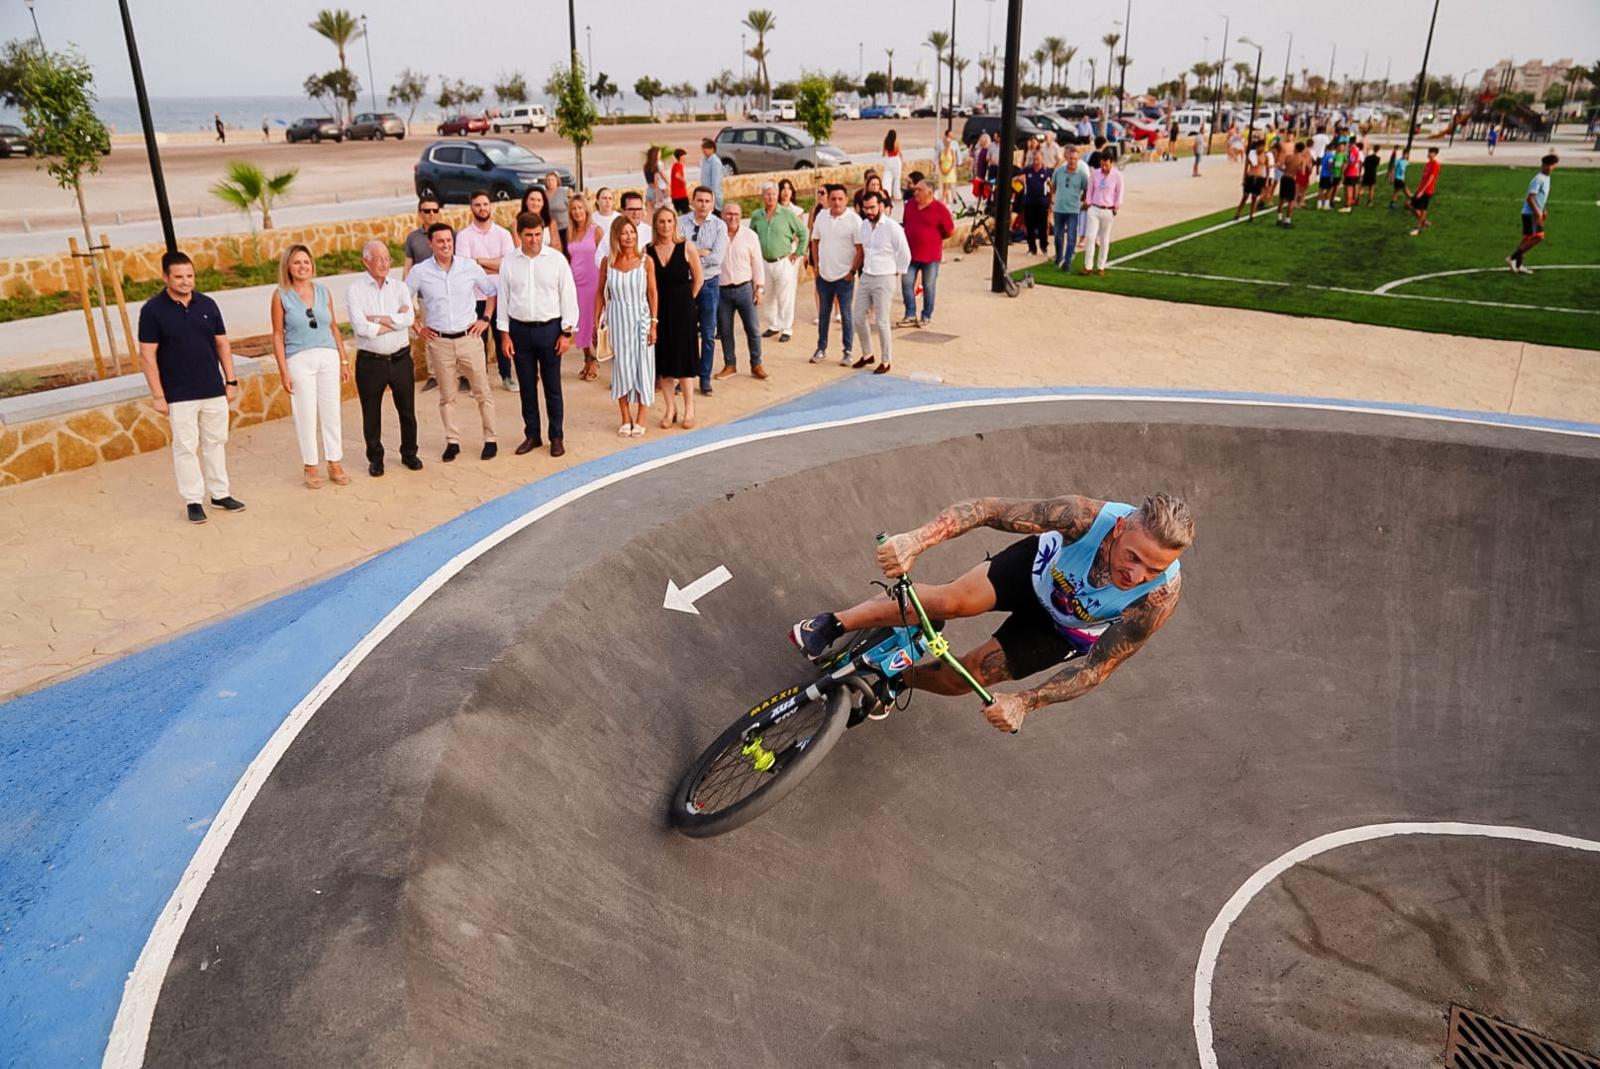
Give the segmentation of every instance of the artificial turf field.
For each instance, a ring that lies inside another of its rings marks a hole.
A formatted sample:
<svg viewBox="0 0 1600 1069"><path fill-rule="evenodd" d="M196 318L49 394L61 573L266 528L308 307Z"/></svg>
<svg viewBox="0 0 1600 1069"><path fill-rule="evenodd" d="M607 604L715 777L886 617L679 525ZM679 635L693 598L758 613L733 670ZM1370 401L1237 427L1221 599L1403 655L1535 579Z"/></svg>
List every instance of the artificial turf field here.
<svg viewBox="0 0 1600 1069"><path fill-rule="evenodd" d="M1359 207L1351 214L1299 208L1292 229L1275 226L1273 209L1258 213L1254 222L1226 225L1233 208L1114 243L1106 276L1065 275L1049 264L1032 270L1038 283L1182 302L1347 320L1418 330L1600 350L1600 170L1558 167L1553 174L1545 241L1527 256L1533 275L1513 275L1503 262L1520 241L1520 204L1536 167L1494 167L1444 164L1429 214L1433 225L1416 238L1407 235L1415 220L1398 206L1388 211L1389 178L1381 173L1375 207ZM1415 188L1425 153L1414 151L1410 185Z"/></svg>

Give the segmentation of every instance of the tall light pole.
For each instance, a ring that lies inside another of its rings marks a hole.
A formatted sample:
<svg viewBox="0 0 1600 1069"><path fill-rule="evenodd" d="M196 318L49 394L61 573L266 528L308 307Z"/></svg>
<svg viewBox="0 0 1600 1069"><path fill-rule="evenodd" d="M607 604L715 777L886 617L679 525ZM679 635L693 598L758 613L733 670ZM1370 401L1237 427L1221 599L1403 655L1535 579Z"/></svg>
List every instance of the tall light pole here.
<svg viewBox="0 0 1600 1069"><path fill-rule="evenodd" d="M1226 50L1230 25L1229 16L1223 15L1225 26L1221 47L1221 56L1219 60L1216 90L1214 98L1214 113L1212 127L1213 131L1220 131L1220 118L1221 96L1226 67Z"/></svg>
<svg viewBox="0 0 1600 1069"><path fill-rule="evenodd" d="M991 291L997 293L1006 292L1009 284L1014 286L1008 276L1007 268L1009 245L1011 197L1010 192L1014 166L1013 156L1016 145L1016 127L1021 55L1021 32L1023 0L1008 0L999 159L996 189L1004 193L997 196L995 254L991 278Z"/></svg>
<svg viewBox="0 0 1600 1069"><path fill-rule="evenodd" d="M741 32L741 80L747 79L747 64L746 66L747 54L746 35Z"/></svg>
<svg viewBox="0 0 1600 1069"><path fill-rule="evenodd" d="M162 228L167 251L176 252L178 248L145 85L127 0L119 0L119 8L129 55L131 71Z"/></svg>
<svg viewBox="0 0 1600 1069"><path fill-rule="evenodd" d="M585 28L586 40L586 53L588 68L587 74L593 75L594 68L592 49L592 26L586 24Z"/></svg>
<svg viewBox="0 0 1600 1069"><path fill-rule="evenodd" d="M952 130L955 111L956 61L956 22L957 0L951 0L951 19L948 93L949 98L946 129L946 135ZM938 143L937 136L935 140L936 154Z"/></svg>
<svg viewBox="0 0 1600 1069"><path fill-rule="evenodd" d="M1336 41L1332 46L1327 84L1329 111L1333 102L1334 69L1337 51Z"/></svg>
<svg viewBox="0 0 1600 1069"><path fill-rule="evenodd" d="M1462 77L1458 83L1455 101L1455 105L1453 109L1449 142L1450 146L1453 146L1457 126L1459 122L1460 106L1462 91L1471 74L1477 72L1479 68L1470 68Z"/></svg>
<svg viewBox="0 0 1600 1069"><path fill-rule="evenodd" d="M46 49L40 31L35 8L35 0L25 0L35 31L36 38L41 55L46 54Z"/></svg>
<svg viewBox="0 0 1600 1069"><path fill-rule="evenodd" d="M1292 52L1293 40L1293 31L1285 31L1288 38L1288 44L1286 48L1284 73L1283 78L1281 98L1281 107L1286 109L1288 104L1287 95L1290 76L1290 56Z"/></svg>
<svg viewBox="0 0 1600 1069"><path fill-rule="evenodd" d="M864 77L864 42L858 42L858 84Z"/></svg>
<svg viewBox="0 0 1600 1069"><path fill-rule="evenodd" d="M1355 97L1353 106L1359 107L1361 99L1361 95L1365 85L1368 60L1368 49L1363 49L1363 63L1361 76L1356 86Z"/></svg>
<svg viewBox="0 0 1600 1069"><path fill-rule="evenodd" d="M365 48L367 63L369 71L369 98L372 111L376 112L375 84L370 47L370 36L367 29L367 16L363 13L360 17L362 28L362 35Z"/></svg>
<svg viewBox="0 0 1600 1069"><path fill-rule="evenodd" d="M1245 137L1247 149L1253 145L1254 133L1254 123L1256 118L1257 102L1259 95L1260 71L1264 49L1248 37L1241 36L1237 43L1256 48L1258 53L1255 68L1254 82L1252 87L1250 116ZM1245 160L1245 173L1248 174L1249 162L1249 154L1247 150Z"/></svg>
<svg viewBox="0 0 1600 1069"><path fill-rule="evenodd" d="M1424 53L1421 70L1418 74L1408 126L1405 153L1409 153L1412 147L1421 100L1426 83L1428 61L1431 53L1431 44L1438 12L1439 0L1435 0L1433 7Z"/></svg>
<svg viewBox="0 0 1600 1069"><path fill-rule="evenodd" d="M1131 0L1127 0L1123 27L1122 54L1119 75L1118 98L1118 108L1119 114L1122 109L1125 92L1125 82L1128 51L1128 40L1131 33Z"/></svg>

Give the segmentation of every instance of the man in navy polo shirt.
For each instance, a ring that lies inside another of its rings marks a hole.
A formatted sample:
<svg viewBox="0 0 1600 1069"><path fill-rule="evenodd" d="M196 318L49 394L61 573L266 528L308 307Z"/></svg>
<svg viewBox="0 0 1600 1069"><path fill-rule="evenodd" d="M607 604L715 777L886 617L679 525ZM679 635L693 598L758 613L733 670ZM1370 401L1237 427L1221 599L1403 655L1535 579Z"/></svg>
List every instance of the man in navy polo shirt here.
<svg viewBox="0 0 1600 1069"><path fill-rule="evenodd" d="M229 403L237 393L231 350L219 308L211 298L195 291L195 273L191 259L181 252L167 252L161 260L166 289L145 302L140 314L139 333L141 363L156 411L168 416L172 433L172 449L178 487L191 523L204 523L207 518L201 496L208 491L213 506L234 513L246 507L230 494L224 450L229 428Z"/></svg>

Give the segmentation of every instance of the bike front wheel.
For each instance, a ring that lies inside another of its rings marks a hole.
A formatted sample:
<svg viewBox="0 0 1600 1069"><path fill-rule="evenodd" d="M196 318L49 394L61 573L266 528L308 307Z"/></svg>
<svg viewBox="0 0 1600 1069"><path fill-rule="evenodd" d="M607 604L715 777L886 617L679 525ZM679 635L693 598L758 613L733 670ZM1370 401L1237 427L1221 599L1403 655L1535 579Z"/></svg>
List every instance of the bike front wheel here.
<svg viewBox="0 0 1600 1069"><path fill-rule="evenodd" d="M820 764L847 727L851 691L844 687L824 694L817 700L809 699L802 688L796 688L791 695L781 695L753 715L745 713L702 753L674 790L668 819L677 830L690 837L708 837L723 834L751 821L777 804Z"/></svg>

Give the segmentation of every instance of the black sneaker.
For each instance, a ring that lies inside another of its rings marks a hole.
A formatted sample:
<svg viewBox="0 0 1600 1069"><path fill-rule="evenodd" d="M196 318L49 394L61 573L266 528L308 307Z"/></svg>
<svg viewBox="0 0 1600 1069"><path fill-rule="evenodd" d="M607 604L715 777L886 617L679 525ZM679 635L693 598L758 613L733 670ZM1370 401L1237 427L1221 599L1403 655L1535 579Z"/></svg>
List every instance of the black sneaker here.
<svg viewBox="0 0 1600 1069"><path fill-rule="evenodd" d="M231 495L220 499L214 498L210 499L212 506L222 509L229 512L240 512L245 510L246 505Z"/></svg>
<svg viewBox="0 0 1600 1069"><path fill-rule="evenodd" d="M409 470L417 471L422 469L424 465L417 456L402 457L402 464Z"/></svg>
<svg viewBox="0 0 1600 1069"><path fill-rule="evenodd" d="M834 613L824 613L801 621L793 626L790 633L791 642L813 661L821 660L829 648L845 631Z"/></svg>
<svg viewBox="0 0 1600 1069"><path fill-rule="evenodd" d="M441 460L446 463L451 462L459 455L460 451L459 443L451 442L447 445L442 455Z"/></svg>
<svg viewBox="0 0 1600 1069"><path fill-rule="evenodd" d="M201 504L197 503L191 503L187 505L187 517L189 521L194 524L199 524L207 521L207 516Z"/></svg>

